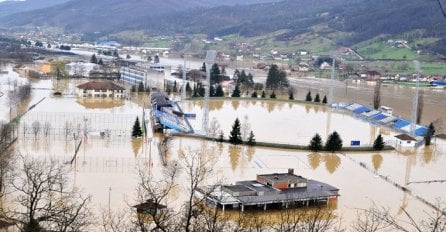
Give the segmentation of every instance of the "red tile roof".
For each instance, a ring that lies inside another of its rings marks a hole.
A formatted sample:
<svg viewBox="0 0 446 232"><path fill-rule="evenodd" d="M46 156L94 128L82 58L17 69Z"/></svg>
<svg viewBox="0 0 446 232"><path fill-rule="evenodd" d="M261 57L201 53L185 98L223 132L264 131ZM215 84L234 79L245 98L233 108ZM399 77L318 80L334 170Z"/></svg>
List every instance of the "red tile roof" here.
<svg viewBox="0 0 446 232"><path fill-rule="evenodd" d="M91 90L124 90L126 89L120 86L112 82L98 81L92 81L76 86L80 89Z"/></svg>

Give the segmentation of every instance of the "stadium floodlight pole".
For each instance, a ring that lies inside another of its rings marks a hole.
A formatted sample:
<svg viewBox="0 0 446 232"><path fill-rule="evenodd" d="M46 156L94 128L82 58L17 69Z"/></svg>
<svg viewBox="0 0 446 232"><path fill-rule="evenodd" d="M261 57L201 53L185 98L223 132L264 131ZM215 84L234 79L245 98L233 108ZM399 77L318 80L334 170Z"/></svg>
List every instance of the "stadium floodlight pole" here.
<svg viewBox="0 0 446 232"><path fill-rule="evenodd" d="M206 64L206 82L204 86L205 88L205 93L204 100L202 130L204 134L204 135L208 135L209 115L209 107L210 87L210 75L211 67L215 62L216 57L217 53L215 50L208 50L206 54L205 62Z"/></svg>
<svg viewBox="0 0 446 232"><path fill-rule="evenodd" d="M335 58L336 57L332 56L332 69L331 78L329 82L329 90L327 102L329 106L331 106L333 102L334 92L334 85L335 71L335 67L336 63Z"/></svg>
<svg viewBox="0 0 446 232"><path fill-rule="evenodd" d="M413 100L412 113L412 119L410 131L410 134L415 137L416 135L416 123L418 111L419 97L419 81L421 70L419 61L415 60L412 62L414 63L414 67L416 71L416 90L415 95Z"/></svg>
<svg viewBox="0 0 446 232"><path fill-rule="evenodd" d="M184 63L182 71L182 76L183 82L181 94L181 99L183 102L186 98L186 79L187 71L186 66L187 56L187 52L190 48L190 44L186 44L184 50L183 56L184 60Z"/></svg>

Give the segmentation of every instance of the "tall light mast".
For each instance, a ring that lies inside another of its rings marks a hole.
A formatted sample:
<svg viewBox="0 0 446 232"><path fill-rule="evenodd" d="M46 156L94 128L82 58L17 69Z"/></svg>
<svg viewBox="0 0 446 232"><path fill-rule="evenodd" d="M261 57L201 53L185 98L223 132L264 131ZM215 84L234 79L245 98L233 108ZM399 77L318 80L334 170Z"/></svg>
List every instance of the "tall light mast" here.
<svg viewBox="0 0 446 232"><path fill-rule="evenodd" d="M203 115L202 130L205 136L206 135L208 134L209 116L209 107L210 87L210 74L211 68L215 61L217 53L215 50L208 50L206 54L205 62L206 64L206 74L205 91L205 95L203 111Z"/></svg>
<svg viewBox="0 0 446 232"><path fill-rule="evenodd" d="M416 71L416 92L413 100L412 113L412 119L410 131L410 133L414 138L416 135L416 124L418 107L419 101L418 103L419 97L419 79L421 70L420 69L420 65L418 61L416 60L414 60L414 67Z"/></svg>

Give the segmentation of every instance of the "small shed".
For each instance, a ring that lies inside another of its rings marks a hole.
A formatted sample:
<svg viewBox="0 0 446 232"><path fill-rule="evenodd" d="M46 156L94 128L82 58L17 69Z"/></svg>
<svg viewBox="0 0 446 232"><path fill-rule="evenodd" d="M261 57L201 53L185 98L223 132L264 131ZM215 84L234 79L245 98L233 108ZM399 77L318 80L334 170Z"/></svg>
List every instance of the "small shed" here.
<svg viewBox="0 0 446 232"><path fill-rule="evenodd" d="M413 137L409 135L405 134L401 134L396 136L395 135L396 141L396 146L399 147L406 147L408 148L415 147L417 143L417 140Z"/></svg>
<svg viewBox="0 0 446 232"><path fill-rule="evenodd" d="M162 211L167 209L167 207L166 206L155 202L151 199L150 199L145 202L134 206L132 207L135 208L136 208L138 214L144 214L155 215Z"/></svg>

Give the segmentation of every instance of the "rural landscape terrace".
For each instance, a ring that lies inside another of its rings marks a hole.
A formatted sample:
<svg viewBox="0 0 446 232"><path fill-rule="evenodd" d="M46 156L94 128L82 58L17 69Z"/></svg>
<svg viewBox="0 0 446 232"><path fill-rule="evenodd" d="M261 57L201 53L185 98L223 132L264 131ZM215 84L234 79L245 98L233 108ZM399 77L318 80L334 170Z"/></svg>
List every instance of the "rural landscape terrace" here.
<svg viewBox="0 0 446 232"><path fill-rule="evenodd" d="M446 231L446 134L444 124L446 117L446 0L369 1L363 0L190 0L93 1L79 0L0 0L0 231L327 231Z"/></svg>

